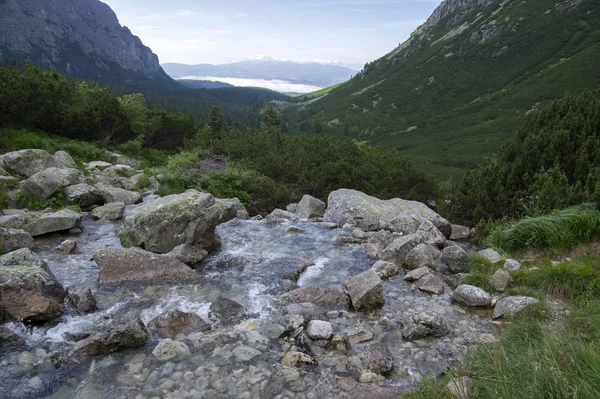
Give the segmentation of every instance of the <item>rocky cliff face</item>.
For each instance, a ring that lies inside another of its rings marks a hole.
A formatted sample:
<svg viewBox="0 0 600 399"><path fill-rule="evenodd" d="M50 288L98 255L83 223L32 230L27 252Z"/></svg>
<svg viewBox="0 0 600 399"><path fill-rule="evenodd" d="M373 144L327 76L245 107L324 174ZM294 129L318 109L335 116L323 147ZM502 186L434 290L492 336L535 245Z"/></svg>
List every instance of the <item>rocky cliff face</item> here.
<svg viewBox="0 0 600 399"><path fill-rule="evenodd" d="M160 66L158 57L125 27L121 26L115 14L109 6L97 0L0 0L0 56L21 60L31 60L43 67L56 69L71 76L82 77L108 83L122 83L129 84L146 79L164 81L170 81Z"/></svg>

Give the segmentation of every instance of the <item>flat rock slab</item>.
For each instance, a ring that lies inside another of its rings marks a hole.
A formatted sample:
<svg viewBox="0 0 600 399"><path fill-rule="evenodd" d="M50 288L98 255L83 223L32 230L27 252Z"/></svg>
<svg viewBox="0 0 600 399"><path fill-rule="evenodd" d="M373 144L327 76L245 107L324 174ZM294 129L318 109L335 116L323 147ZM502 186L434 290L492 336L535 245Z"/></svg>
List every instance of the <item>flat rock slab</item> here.
<svg viewBox="0 0 600 399"><path fill-rule="evenodd" d="M31 234L24 230L20 229L4 228L0 228L0 244L8 252L23 248L28 248L32 249L36 247L35 242Z"/></svg>
<svg viewBox="0 0 600 399"><path fill-rule="evenodd" d="M382 281L377 273L372 268L355 276L346 282L346 287L352 303L353 307L358 310L372 310L382 308L385 302L383 294L383 288Z"/></svg>
<svg viewBox="0 0 600 399"><path fill-rule="evenodd" d="M540 302L538 299L530 297L522 296L510 296L502 299L498 301L494 309L492 318L496 319L504 317L510 317L514 316L522 311L529 306Z"/></svg>
<svg viewBox="0 0 600 399"><path fill-rule="evenodd" d="M50 197L61 188L73 185L84 183L84 176L82 172L76 169L62 168L49 168L36 173L30 177L23 183L22 188L23 193L32 196L43 199L46 199Z"/></svg>
<svg viewBox="0 0 600 399"><path fill-rule="evenodd" d="M49 233L67 230L80 226L83 216L81 213L68 209L64 209L57 212L44 214L38 219L26 225L24 229L34 237Z"/></svg>
<svg viewBox="0 0 600 399"><path fill-rule="evenodd" d="M453 293L452 300L456 302L465 306L472 307L489 307L491 304L491 296L486 292L480 288L475 286L467 285L459 285Z"/></svg>
<svg viewBox="0 0 600 399"><path fill-rule="evenodd" d="M182 279L196 278L197 274L188 266L181 262L175 259L155 254L136 248L127 249L122 248L118 249L106 249L95 252L93 258L100 268L99 279L99 284L116 284L131 281L148 281L165 278Z"/></svg>
<svg viewBox="0 0 600 399"><path fill-rule="evenodd" d="M280 298L284 304L304 303L309 302L314 304L326 310L349 310L350 301L347 295L342 291L329 287L318 285L311 285L294 290L280 296Z"/></svg>
<svg viewBox="0 0 600 399"><path fill-rule="evenodd" d="M48 168L59 166L54 157L44 150L34 149L27 149L8 153L3 155L2 159L6 167L11 171L21 176L30 177L35 174Z"/></svg>

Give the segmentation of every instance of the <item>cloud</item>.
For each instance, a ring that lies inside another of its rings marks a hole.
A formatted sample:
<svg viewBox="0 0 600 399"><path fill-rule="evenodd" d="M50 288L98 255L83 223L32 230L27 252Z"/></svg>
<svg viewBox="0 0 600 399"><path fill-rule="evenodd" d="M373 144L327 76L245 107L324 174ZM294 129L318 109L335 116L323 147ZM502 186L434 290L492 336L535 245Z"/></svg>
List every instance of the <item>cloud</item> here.
<svg viewBox="0 0 600 399"><path fill-rule="evenodd" d="M240 87L260 87L286 93L310 93L321 89L321 87L303 84L298 84L282 80L247 79L243 78L226 78L206 76L189 76L187 77L178 78L178 80L196 80L215 81L227 83Z"/></svg>

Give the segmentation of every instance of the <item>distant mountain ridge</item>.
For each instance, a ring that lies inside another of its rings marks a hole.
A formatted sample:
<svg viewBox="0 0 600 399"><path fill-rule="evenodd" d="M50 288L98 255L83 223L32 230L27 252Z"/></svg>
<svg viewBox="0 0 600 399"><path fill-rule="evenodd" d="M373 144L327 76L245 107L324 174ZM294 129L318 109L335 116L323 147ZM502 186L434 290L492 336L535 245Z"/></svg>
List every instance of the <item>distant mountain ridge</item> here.
<svg viewBox="0 0 600 399"><path fill-rule="evenodd" d="M21 61L29 60L46 69L53 68L66 75L88 79L108 84L136 87L147 85L176 86L163 70L156 55L125 27L121 26L116 15L109 6L97 0L0 0L0 56Z"/></svg>
<svg viewBox="0 0 600 399"><path fill-rule="evenodd" d="M381 58L369 63L354 78L331 91L319 100L290 107L285 110L292 134L309 134L317 129L335 137L350 138L396 148L403 154L410 155L421 167L444 176L458 176L467 168L473 167L499 148L522 124L527 114L568 92L576 92L600 86L600 4L597 0L444 0L424 24L415 30L410 38Z"/></svg>
<svg viewBox="0 0 600 399"><path fill-rule="evenodd" d="M359 72L342 66L313 63L300 63L289 61L259 60L250 60L227 64L219 65L207 64L191 65L172 63L162 64L165 72L175 79L193 76L205 77L238 78L274 80L282 80L300 84L314 85L320 87L326 87L346 81Z"/></svg>

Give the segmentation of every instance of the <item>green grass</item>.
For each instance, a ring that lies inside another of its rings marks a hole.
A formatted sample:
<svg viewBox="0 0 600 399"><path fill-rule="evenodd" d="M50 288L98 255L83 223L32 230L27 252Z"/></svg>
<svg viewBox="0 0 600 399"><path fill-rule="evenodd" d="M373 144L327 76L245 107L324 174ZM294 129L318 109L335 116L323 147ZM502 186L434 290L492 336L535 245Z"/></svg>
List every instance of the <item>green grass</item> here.
<svg viewBox="0 0 600 399"><path fill-rule="evenodd" d="M0 141L0 153L4 153L26 149L42 149L52 154L59 150L63 150L69 153L78 164L97 160L109 162L110 158L106 152L98 147L93 143L67 139L67 138L27 130L7 129L0 129L0 137L3 137Z"/></svg>
<svg viewBox="0 0 600 399"><path fill-rule="evenodd" d="M519 253L528 249L564 252L581 243L589 242L600 235L600 213L593 204L586 204L569 208L545 216L526 218L509 227L500 227L493 231L487 239L487 243L497 249L511 253Z"/></svg>
<svg viewBox="0 0 600 399"><path fill-rule="evenodd" d="M465 284L474 285L479 287L489 292L493 290L489 282L490 277L500 268L503 266L504 260L494 263L490 262L486 257L478 254L472 254L468 260L468 275L465 280Z"/></svg>
<svg viewBox="0 0 600 399"><path fill-rule="evenodd" d="M335 85L327 87L317 91L305 94L301 96L296 97L294 100L296 102L301 102L305 101L322 96L330 92L334 89L342 85L344 83L340 83Z"/></svg>
<svg viewBox="0 0 600 399"><path fill-rule="evenodd" d="M56 210L65 208L70 206L62 190L58 190L54 195L47 199L43 199L35 196L27 195L21 192L18 193L16 199L18 204L20 208L31 210L41 210L49 208Z"/></svg>

